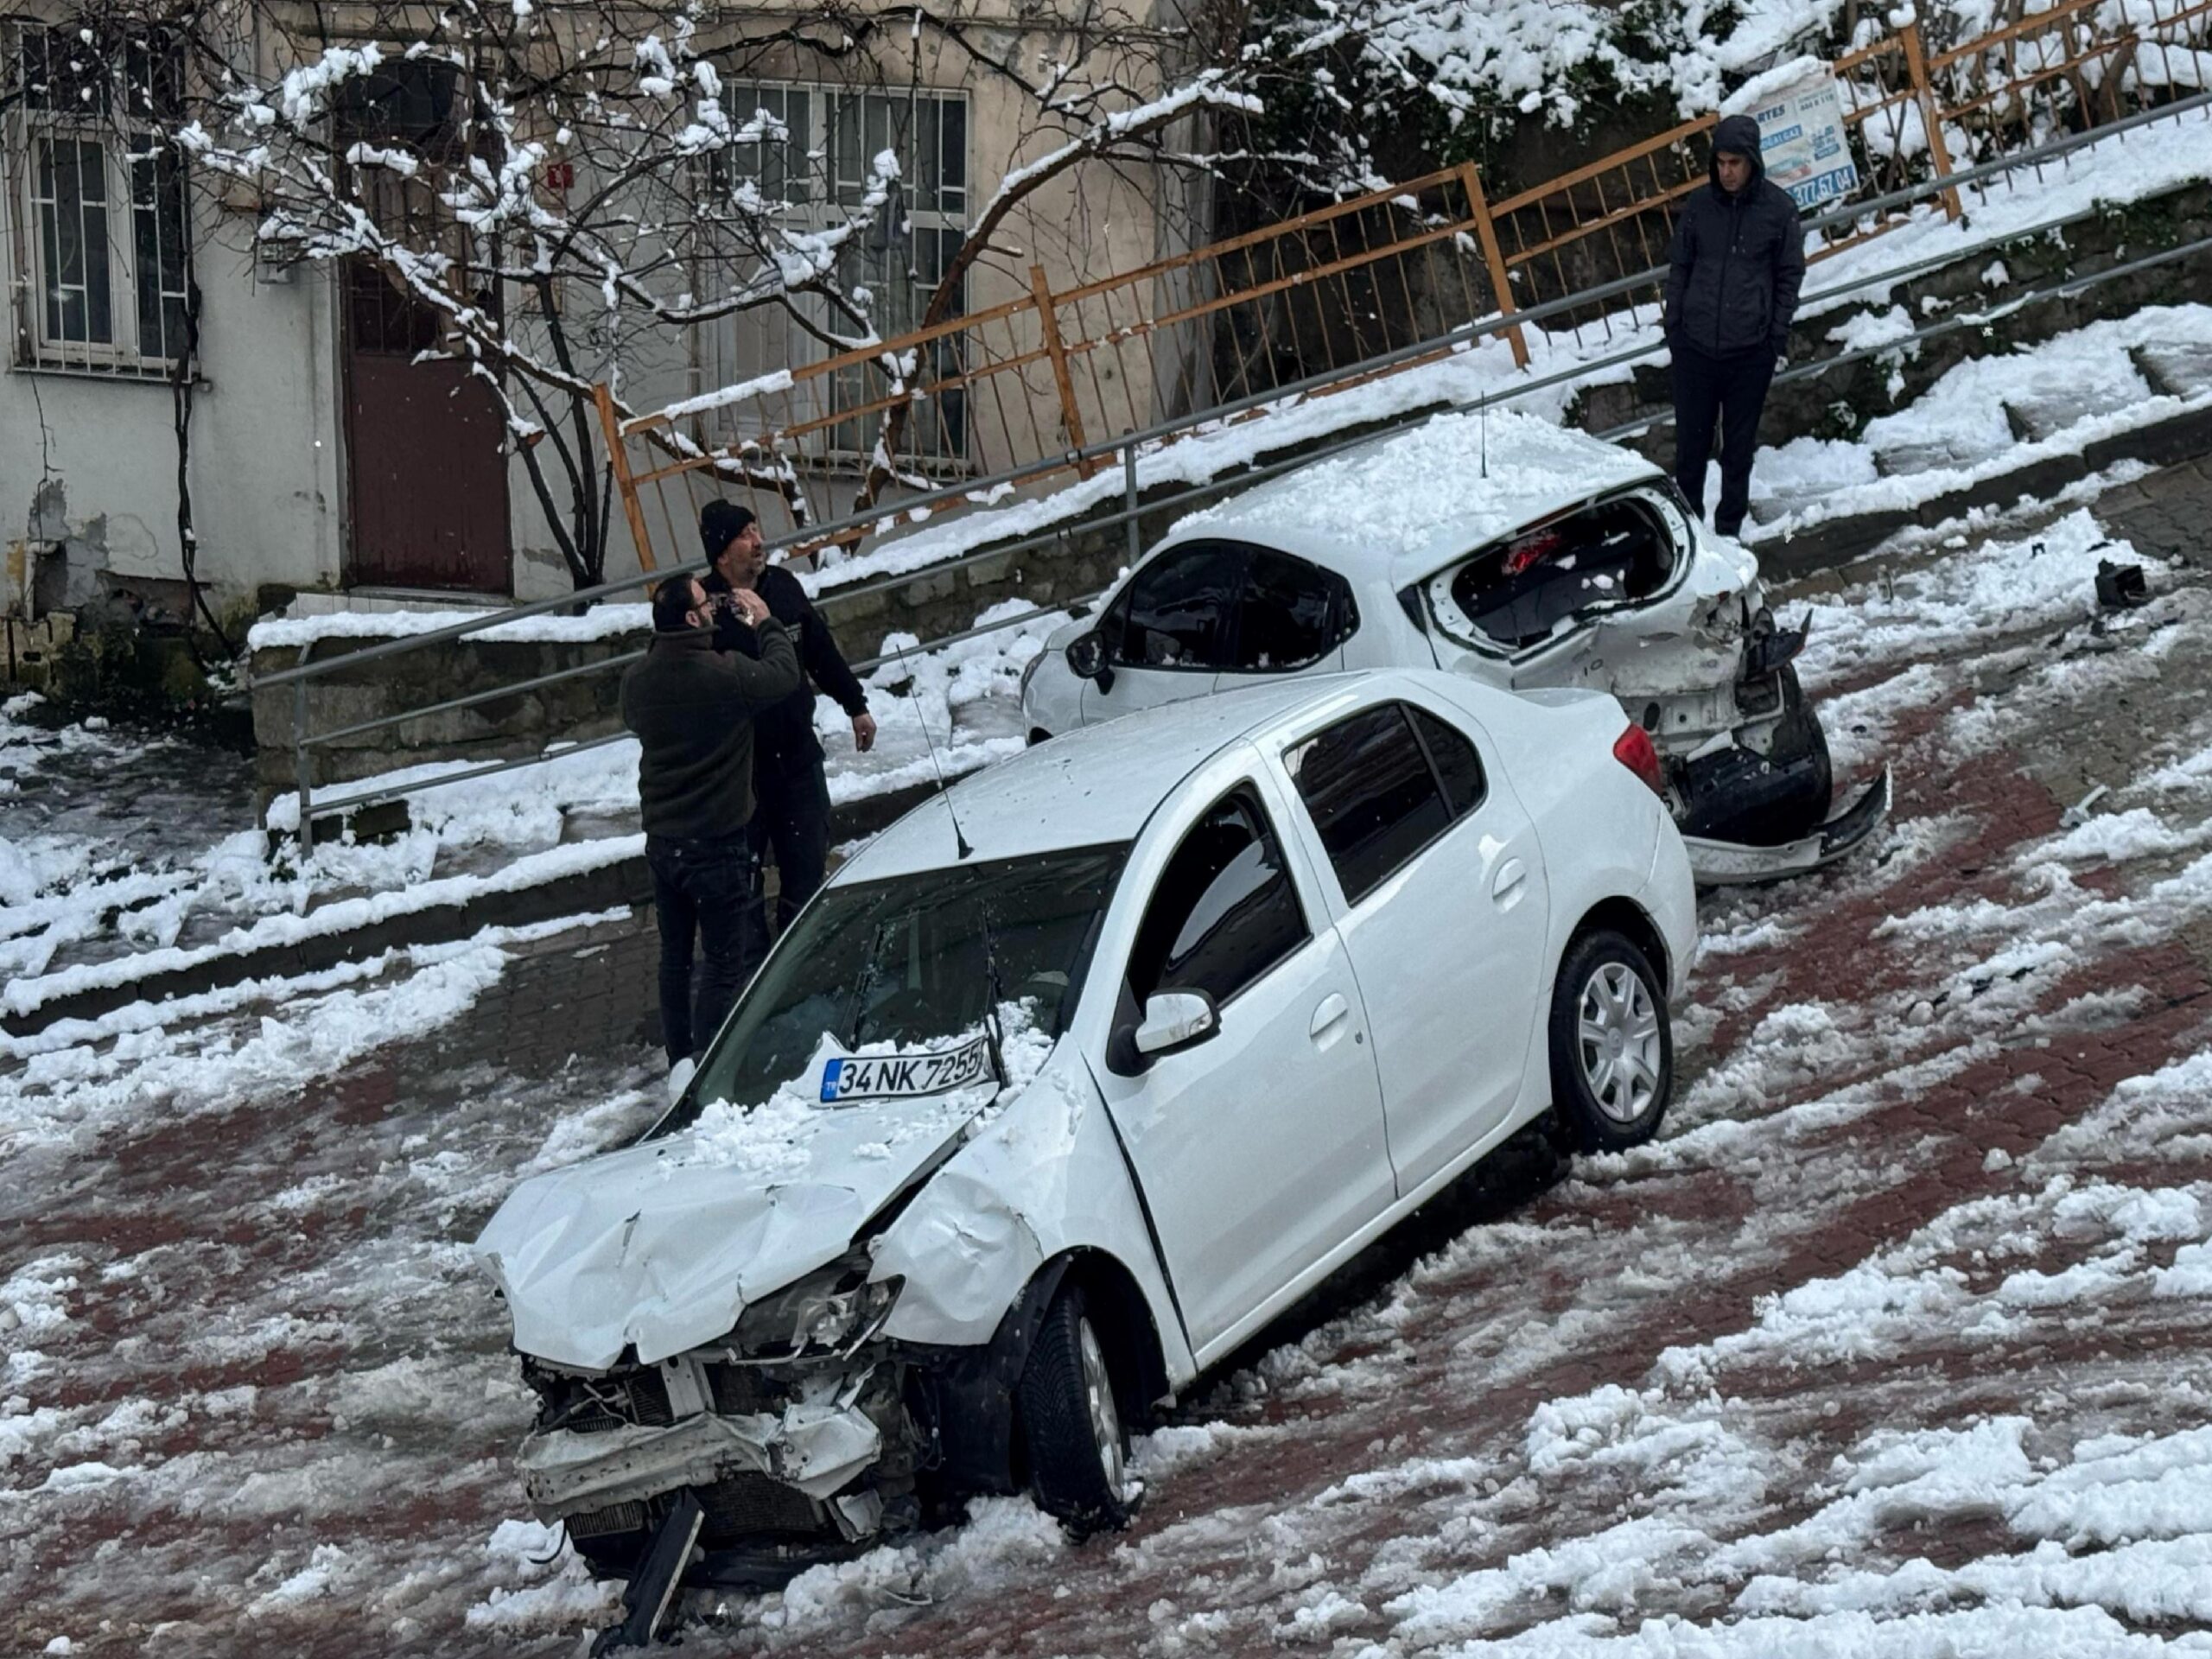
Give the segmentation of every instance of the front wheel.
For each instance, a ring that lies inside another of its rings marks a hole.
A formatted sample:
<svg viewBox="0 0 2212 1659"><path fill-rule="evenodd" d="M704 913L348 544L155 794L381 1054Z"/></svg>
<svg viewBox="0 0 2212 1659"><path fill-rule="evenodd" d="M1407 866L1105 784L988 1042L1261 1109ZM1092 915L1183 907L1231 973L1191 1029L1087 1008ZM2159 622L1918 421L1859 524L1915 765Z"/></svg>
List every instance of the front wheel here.
<svg viewBox="0 0 2212 1659"><path fill-rule="evenodd" d="M1083 1534L1121 1527L1134 1515L1141 1487L1128 1468L1128 1445L1105 1347L1077 1286L1060 1289L1036 1335L1021 1376L1018 1396L1033 1495L1040 1507Z"/></svg>
<svg viewBox="0 0 2212 1659"><path fill-rule="evenodd" d="M1601 930L1577 938L1565 956L1554 988L1549 1023L1549 1058L1554 1108L1574 1145L1584 1152L1615 1151L1642 1144L1655 1135L1671 1096L1673 1055L1670 1023L1663 988L1650 961L1638 946L1620 933Z"/></svg>

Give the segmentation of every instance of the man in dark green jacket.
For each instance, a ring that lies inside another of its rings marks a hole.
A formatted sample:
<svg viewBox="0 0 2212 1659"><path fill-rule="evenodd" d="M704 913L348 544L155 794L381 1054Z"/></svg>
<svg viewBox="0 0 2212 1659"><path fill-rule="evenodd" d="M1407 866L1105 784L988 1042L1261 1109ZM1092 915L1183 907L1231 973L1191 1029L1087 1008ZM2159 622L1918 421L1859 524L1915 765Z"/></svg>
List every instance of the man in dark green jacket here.
<svg viewBox="0 0 2212 1659"><path fill-rule="evenodd" d="M739 612L758 635L758 658L715 652L709 605L697 579L683 575L662 582L652 598L654 637L644 660L626 671L620 696L623 721L640 741L639 791L661 944L658 984L664 1046L673 1071L696 1057L719 1030L750 964L759 960L766 943L751 937L759 925L757 860L753 849L754 716L788 698L800 683L797 653L790 637L755 594L737 596ZM704 957L694 997L692 960L695 935Z"/></svg>

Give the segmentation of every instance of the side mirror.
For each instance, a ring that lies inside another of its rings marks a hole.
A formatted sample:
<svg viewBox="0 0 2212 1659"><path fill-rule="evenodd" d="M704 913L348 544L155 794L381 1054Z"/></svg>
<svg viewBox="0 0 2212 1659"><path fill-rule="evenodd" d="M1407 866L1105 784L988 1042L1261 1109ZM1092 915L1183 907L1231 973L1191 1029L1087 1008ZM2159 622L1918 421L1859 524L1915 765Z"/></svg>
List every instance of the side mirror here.
<svg viewBox="0 0 2212 1659"><path fill-rule="evenodd" d="M1102 692L1109 691L1114 679L1112 668L1107 664L1104 644L1098 632L1094 629L1081 635L1069 643L1065 651L1065 658L1071 671L1080 679L1095 683Z"/></svg>
<svg viewBox="0 0 2212 1659"><path fill-rule="evenodd" d="M1149 1058L1179 1051L1215 1037L1219 1032L1218 1013L1211 996L1202 991L1183 990L1154 994L1146 1003L1143 1018L1135 1032L1134 1046L1139 1054Z"/></svg>

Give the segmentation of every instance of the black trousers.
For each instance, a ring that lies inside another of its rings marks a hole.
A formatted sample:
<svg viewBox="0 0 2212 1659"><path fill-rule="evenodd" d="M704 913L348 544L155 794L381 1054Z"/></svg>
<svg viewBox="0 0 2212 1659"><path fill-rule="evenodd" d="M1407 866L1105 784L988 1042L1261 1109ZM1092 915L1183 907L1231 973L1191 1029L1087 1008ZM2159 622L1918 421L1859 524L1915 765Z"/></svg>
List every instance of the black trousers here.
<svg viewBox="0 0 2212 1659"><path fill-rule="evenodd" d="M648 836L646 842L661 945L658 986L664 1044L671 1066L688 1057L696 1058L717 1033L743 983L766 949L757 934L760 923L758 862L747 830L728 836L698 839ZM693 959L695 938L702 957L694 984Z"/></svg>
<svg viewBox="0 0 2212 1659"><path fill-rule="evenodd" d="M1671 378L1676 422L1676 482L1697 516L1704 517L1706 477L1717 423L1721 441L1719 497L1711 521L1717 531L1732 536L1739 531L1747 510L1750 480L1759 417L1775 370L1775 354L1763 350L1718 358L1678 341L1671 344Z"/></svg>
<svg viewBox="0 0 2212 1659"><path fill-rule="evenodd" d="M772 934L779 938L806 901L822 887L825 874L830 805L823 762L817 758L813 764L780 773L756 772L756 807L751 827L753 851L764 867L772 857L779 875L779 892ZM760 946L765 951L771 932L764 890L758 900Z"/></svg>

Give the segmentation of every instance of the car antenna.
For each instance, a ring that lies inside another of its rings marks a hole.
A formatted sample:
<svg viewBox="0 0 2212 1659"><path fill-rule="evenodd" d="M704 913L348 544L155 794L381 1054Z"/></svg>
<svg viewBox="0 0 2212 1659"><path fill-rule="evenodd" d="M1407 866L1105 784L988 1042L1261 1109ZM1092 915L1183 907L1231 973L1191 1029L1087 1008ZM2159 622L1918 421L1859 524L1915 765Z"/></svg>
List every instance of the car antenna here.
<svg viewBox="0 0 2212 1659"><path fill-rule="evenodd" d="M966 841L950 798L940 760L919 703L902 637L895 634L892 637L899 642L893 647L907 685L907 690L931 760L939 791L939 798L944 804L956 836L957 858L963 861L971 855L973 849Z"/></svg>
<svg viewBox="0 0 2212 1659"><path fill-rule="evenodd" d="M1480 479L1487 480L1487 413L1489 398L1486 390L1481 398L1479 408L1480 446Z"/></svg>

